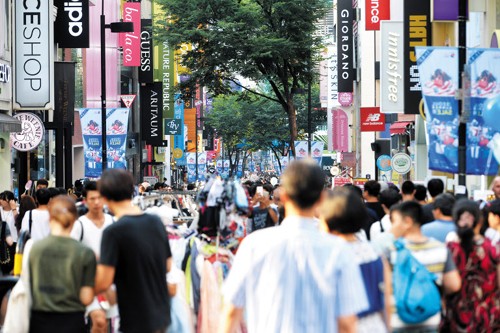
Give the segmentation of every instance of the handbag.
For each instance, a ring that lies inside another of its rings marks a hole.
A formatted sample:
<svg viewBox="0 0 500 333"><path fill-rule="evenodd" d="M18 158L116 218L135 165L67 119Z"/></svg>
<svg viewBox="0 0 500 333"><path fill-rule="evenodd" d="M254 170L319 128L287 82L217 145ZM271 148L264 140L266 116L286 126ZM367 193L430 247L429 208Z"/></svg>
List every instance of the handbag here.
<svg viewBox="0 0 500 333"><path fill-rule="evenodd" d="M12 290L8 302L6 316L4 321L3 332L8 333L28 333L30 324L31 303L32 303L30 284L29 255L32 245L32 241L28 240L25 246L24 250L21 275L18 281Z"/></svg>
<svg viewBox="0 0 500 333"><path fill-rule="evenodd" d="M13 257L15 253L15 247L7 245L6 236L7 223L3 220L1 225L0 244L0 267L3 274L8 275L12 271L14 263L14 259Z"/></svg>

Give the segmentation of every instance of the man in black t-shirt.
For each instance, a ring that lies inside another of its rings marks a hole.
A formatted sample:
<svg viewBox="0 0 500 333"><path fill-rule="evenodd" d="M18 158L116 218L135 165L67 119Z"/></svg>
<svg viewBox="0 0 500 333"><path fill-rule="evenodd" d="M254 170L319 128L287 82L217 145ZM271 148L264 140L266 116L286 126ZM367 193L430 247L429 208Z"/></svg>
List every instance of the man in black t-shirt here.
<svg viewBox="0 0 500 333"><path fill-rule="evenodd" d="M104 171L98 184L98 188L108 207L118 221L104 230L101 245L101 258L97 268L95 288L97 293L105 291L115 282L117 291L118 305L120 313L120 331L127 333L149 333L164 332L170 322L169 294L167 289L166 274L172 263L171 252L166 231L160 219L156 216L145 214L137 207L131 204L131 200L134 189L133 177L127 170L109 169Z"/></svg>

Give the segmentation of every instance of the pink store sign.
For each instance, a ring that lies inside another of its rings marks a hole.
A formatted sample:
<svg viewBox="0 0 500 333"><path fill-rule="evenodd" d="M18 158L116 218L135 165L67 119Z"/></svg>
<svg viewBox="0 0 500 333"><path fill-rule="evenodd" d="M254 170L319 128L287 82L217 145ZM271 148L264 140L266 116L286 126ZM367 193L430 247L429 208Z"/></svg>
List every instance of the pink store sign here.
<svg viewBox="0 0 500 333"><path fill-rule="evenodd" d="M341 106L348 107L346 106L351 106L353 102L353 93L349 92L339 92L338 95L338 102L339 102Z"/></svg>
<svg viewBox="0 0 500 333"><path fill-rule="evenodd" d="M140 40L141 28L141 3L139 2L132 3L126 2L123 6L123 22L132 22L134 26L134 32L124 33L120 33L120 45L123 49L123 66L140 66L140 46L141 38Z"/></svg>
<svg viewBox="0 0 500 333"><path fill-rule="evenodd" d="M347 152L349 149L349 121L346 112L340 109L335 109L332 113L332 131L333 149L339 152Z"/></svg>

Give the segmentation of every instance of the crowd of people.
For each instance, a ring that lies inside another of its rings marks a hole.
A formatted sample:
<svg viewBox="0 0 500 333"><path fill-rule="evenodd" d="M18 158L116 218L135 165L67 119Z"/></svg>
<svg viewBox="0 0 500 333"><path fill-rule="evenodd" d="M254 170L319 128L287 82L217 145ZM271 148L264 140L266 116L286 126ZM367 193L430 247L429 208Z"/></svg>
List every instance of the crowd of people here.
<svg viewBox="0 0 500 333"><path fill-rule="evenodd" d="M406 181L399 187L371 180L362 187L350 185L326 190L322 169L312 161L304 160L289 164L277 186L261 181L243 183L251 203L243 240L237 250L222 288L223 306L215 328L220 332L500 332L500 177L494 179L492 187L498 200L477 202L445 193L443 181L433 178L425 186ZM32 247L25 257L30 276L31 290L30 332L88 332L107 332L113 318L119 318L119 332L166 332L174 318L170 301L179 291L169 274L176 270L165 225L158 216L147 214L131 202L137 191L130 172L114 169L106 170L97 182L89 181L82 185L81 194L86 209L84 214L78 213L75 197L40 182L33 197L22 195L18 209L12 192L0 193L2 231L8 248L14 246L23 230L31 233ZM3 264L4 255L0 253L2 271L7 275L13 268ZM140 184L146 192L149 184Z"/></svg>

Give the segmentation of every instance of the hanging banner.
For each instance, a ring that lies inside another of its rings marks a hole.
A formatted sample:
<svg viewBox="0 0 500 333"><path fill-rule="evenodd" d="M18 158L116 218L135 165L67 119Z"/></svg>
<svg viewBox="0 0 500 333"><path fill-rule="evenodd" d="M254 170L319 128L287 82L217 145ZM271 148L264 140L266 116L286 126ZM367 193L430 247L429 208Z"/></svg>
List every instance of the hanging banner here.
<svg viewBox="0 0 500 333"><path fill-rule="evenodd" d="M381 114L379 107L369 107L365 108L360 108L361 132L370 132L385 131L385 114Z"/></svg>
<svg viewBox="0 0 500 333"><path fill-rule="evenodd" d="M353 34L353 23L354 19L353 0L337 0L337 54L339 59L338 68L338 92L343 93L353 93L354 69L353 61L354 57L353 47L354 49Z"/></svg>
<svg viewBox="0 0 500 333"><path fill-rule="evenodd" d="M54 6L58 9L54 24L54 40L58 45L59 48L89 48L89 0L54 0L53 2Z"/></svg>
<svg viewBox="0 0 500 333"><path fill-rule="evenodd" d="M186 159L187 175L187 179L188 183L194 183L196 180L196 153L186 153Z"/></svg>
<svg viewBox="0 0 500 333"><path fill-rule="evenodd" d="M432 0L432 21L457 21L459 14L459 4L460 0ZM468 8L468 1L466 1L466 5ZM468 18L468 9L467 7L467 20Z"/></svg>
<svg viewBox="0 0 500 333"><path fill-rule="evenodd" d="M143 85L140 86L141 122L141 138L146 144L156 146L163 146L163 130L162 113L161 108L163 104L162 86L162 82L154 82L156 83Z"/></svg>
<svg viewBox="0 0 500 333"><path fill-rule="evenodd" d="M347 114L344 110L340 109L336 109L332 111L332 140L333 150L340 152L349 152L349 141L350 137L349 128L349 119Z"/></svg>
<svg viewBox="0 0 500 333"><path fill-rule="evenodd" d="M327 84L328 84L327 91L327 108L329 109L340 106L338 98L338 65L337 50L335 46L328 46L327 73L328 77Z"/></svg>
<svg viewBox="0 0 500 333"><path fill-rule="evenodd" d="M119 45L123 48L123 66L141 66L141 2L125 2L123 5L123 22L133 22L134 32L119 33L120 39Z"/></svg>
<svg viewBox="0 0 500 333"><path fill-rule="evenodd" d="M422 92L425 104L428 138L428 151L429 169L453 173L458 173L458 127L459 123L458 108L458 102L455 97L458 87L458 49L446 47L416 47L417 62L421 80Z"/></svg>
<svg viewBox="0 0 500 333"><path fill-rule="evenodd" d="M36 114L29 112L24 112L20 113L16 113L13 117L21 122L22 132L10 132L10 138L11 144L14 149L25 152L33 150L37 148L42 141L44 137L45 133L45 128L43 122Z"/></svg>
<svg viewBox="0 0 500 333"><path fill-rule="evenodd" d="M385 21L381 23L381 45L385 45L381 49L380 74L380 107L382 113L404 113L404 101L405 97L404 78L404 28L403 22Z"/></svg>
<svg viewBox="0 0 500 333"><path fill-rule="evenodd" d="M380 24L382 20L390 20L390 0L365 0L366 25L366 30L380 30Z"/></svg>
<svg viewBox="0 0 500 333"><path fill-rule="evenodd" d="M141 83L151 83L154 81L153 72L153 43L152 38L153 34L152 29L152 19L142 19L141 22L140 45L140 65L138 73L138 81Z"/></svg>
<svg viewBox="0 0 500 333"><path fill-rule="evenodd" d="M496 146L495 142L498 138L492 141L493 137L500 127L498 126L499 120L498 113L494 113L491 107L497 107L497 101L491 99L500 96L500 86L498 83L500 76L500 49L469 49L467 53L468 64L470 68L471 85L470 100L471 113L467 125L467 141L466 145L467 149L467 174L480 175L496 175L499 167L498 161L494 158L492 148Z"/></svg>
<svg viewBox="0 0 500 333"><path fill-rule="evenodd" d="M199 153L198 154L198 181L205 181L207 172L207 153L205 152L201 152Z"/></svg>
<svg viewBox="0 0 500 333"><path fill-rule="evenodd" d="M182 156L176 157L176 161L178 165L186 165L186 159L184 151L185 151L185 142L184 135L185 137L184 114L184 102L182 99L180 94L175 94L174 115L174 119L177 119L181 123L180 130L180 134L174 136L174 148L178 151L182 152Z"/></svg>
<svg viewBox="0 0 500 333"><path fill-rule="evenodd" d="M223 173L226 175L230 174L229 173L230 165L230 161L228 160L224 160L223 165Z"/></svg>
<svg viewBox="0 0 500 333"><path fill-rule="evenodd" d="M296 157L298 160L304 159L308 157L308 142L306 141L295 141L295 145Z"/></svg>
<svg viewBox="0 0 500 333"><path fill-rule="evenodd" d="M55 79L54 86L54 103L55 107L54 112L54 118L68 126L74 123L75 88L75 62L54 62L54 75Z"/></svg>
<svg viewBox="0 0 500 333"><path fill-rule="evenodd" d="M84 146L84 160L85 164L84 171L84 176L91 178L99 178L102 172L102 134L101 109L79 109L82 128L82 134ZM117 168L126 169L125 150L126 152L127 132L129 110L125 108L120 108L116 109L107 109L107 118L106 122L107 128L107 160L108 168Z"/></svg>
<svg viewBox="0 0 500 333"><path fill-rule="evenodd" d="M412 0L404 0L404 64L405 69L404 82L404 114L418 114L423 112L422 107L423 107L422 88L420 84L420 75L417 63L417 58L415 54L415 46L430 46L432 42L432 26L430 18L431 9L430 8L430 0L422 0L418 1Z"/></svg>
<svg viewBox="0 0 500 333"><path fill-rule="evenodd" d="M313 141L311 143L311 154L313 159L320 165L321 165L323 154L324 147L324 143L323 142Z"/></svg>
<svg viewBox="0 0 500 333"><path fill-rule="evenodd" d="M216 163L216 169L218 174L222 174L223 170L223 161L221 160L217 160Z"/></svg>

